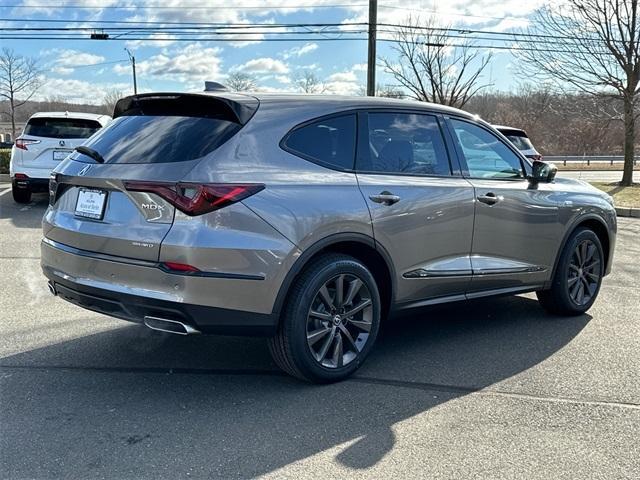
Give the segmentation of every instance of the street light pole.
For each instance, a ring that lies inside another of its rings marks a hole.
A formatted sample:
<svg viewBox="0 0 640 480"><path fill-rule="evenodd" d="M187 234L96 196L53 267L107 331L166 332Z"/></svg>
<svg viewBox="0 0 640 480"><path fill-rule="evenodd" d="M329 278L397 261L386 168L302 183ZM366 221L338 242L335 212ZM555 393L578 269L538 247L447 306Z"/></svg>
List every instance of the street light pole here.
<svg viewBox="0 0 640 480"><path fill-rule="evenodd" d="M135 56L128 50L130 49L125 48L125 50L128 54L132 66L133 78L134 94L137 95L137 84L136 73Z"/></svg>
<svg viewBox="0 0 640 480"><path fill-rule="evenodd" d="M367 96L375 96L376 53L377 18L377 0L369 0L369 13L368 36L368 52L367 75Z"/></svg>

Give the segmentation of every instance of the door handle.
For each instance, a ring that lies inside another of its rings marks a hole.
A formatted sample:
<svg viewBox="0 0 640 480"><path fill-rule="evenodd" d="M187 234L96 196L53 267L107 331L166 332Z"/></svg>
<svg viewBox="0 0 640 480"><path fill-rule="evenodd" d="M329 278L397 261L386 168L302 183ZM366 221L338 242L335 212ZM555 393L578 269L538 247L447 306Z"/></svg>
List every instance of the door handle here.
<svg viewBox="0 0 640 480"><path fill-rule="evenodd" d="M388 206L396 203L400 201L400 197L391 193L387 191L384 191L377 195L372 195L368 197L372 202L383 204Z"/></svg>
<svg viewBox="0 0 640 480"><path fill-rule="evenodd" d="M505 199L502 195L496 195L496 194L492 192L488 192L487 194L483 195L477 196L477 200L490 206L495 204Z"/></svg>

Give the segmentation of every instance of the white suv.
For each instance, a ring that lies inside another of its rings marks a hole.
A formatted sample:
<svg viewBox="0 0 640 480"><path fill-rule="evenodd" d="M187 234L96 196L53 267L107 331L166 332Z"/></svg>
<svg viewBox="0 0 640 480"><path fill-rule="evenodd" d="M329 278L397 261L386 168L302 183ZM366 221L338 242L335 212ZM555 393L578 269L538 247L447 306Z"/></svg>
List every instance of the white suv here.
<svg viewBox="0 0 640 480"><path fill-rule="evenodd" d="M17 203L29 203L32 192L44 192L48 190L48 183L51 172L56 166L78 146L100 129L109 123L111 117L104 115L74 112L41 112L33 115L27 122L21 136L15 140L11 155L10 170L13 198Z"/></svg>

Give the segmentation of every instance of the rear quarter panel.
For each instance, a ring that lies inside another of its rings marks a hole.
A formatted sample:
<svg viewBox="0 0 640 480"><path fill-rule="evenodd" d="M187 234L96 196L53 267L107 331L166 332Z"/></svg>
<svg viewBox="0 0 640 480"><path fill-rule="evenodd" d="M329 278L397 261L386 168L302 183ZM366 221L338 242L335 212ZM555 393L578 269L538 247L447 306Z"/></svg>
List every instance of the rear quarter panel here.
<svg viewBox="0 0 640 480"><path fill-rule="evenodd" d="M338 233L358 233L373 237L371 220L367 206L359 190L355 174L337 171L317 165L280 149L279 142L291 128L304 121L346 109L333 104L311 109L306 107L302 98L299 103L273 104L267 102L261 105L253 119L229 141L219 148L211 158L197 166L184 180L233 183L237 182L262 183L267 186L263 191L244 200L244 204L271 225L302 251L327 236Z"/></svg>

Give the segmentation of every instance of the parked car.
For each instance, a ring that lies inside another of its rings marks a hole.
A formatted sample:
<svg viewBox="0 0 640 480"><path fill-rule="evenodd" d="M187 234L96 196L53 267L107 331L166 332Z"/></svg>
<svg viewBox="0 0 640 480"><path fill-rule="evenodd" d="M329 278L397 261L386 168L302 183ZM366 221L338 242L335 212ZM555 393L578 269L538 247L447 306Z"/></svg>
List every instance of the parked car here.
<svg viewBox="0 0 640 480"><path fill-rule="evenodd" d="M494 125L494 128L504 135L504 136L520 150L523 155L532 160L543 160L542 155L536 150L525 131L521 129L498 125Z"/></svg>
<svg viewBox="0 0 640 480"><path fill-rule="evenodd" d="M110 121L111 116L74 112L40 112L29 118L21 135L16 139L11 151L10 170L13 198L17 203L28 203L33 192L46 192L48 188L49 176L54 168L79 145Z"/></svg>
<svg viewBox="0 0 640 480"><path fill-rule="evenodd" d="M314 382L339 381L354 372L371 352L381 321L395 312L454 301L535 291L544 308L561 315L580 315L594 304L604 276L610 273L616 235L616 217L611 197L581 181L555 177L556 168L544 162L531 162L486 123L462 111L430 104L381 98L247 94L166 94L141 94L119 100L112 123L88 140L55 169L50 182L50 205L43 219L42 267L52 293L89 310L140 323L152 329L184 335L200 333L266 335L275 362L289 374Z"/></svg>

